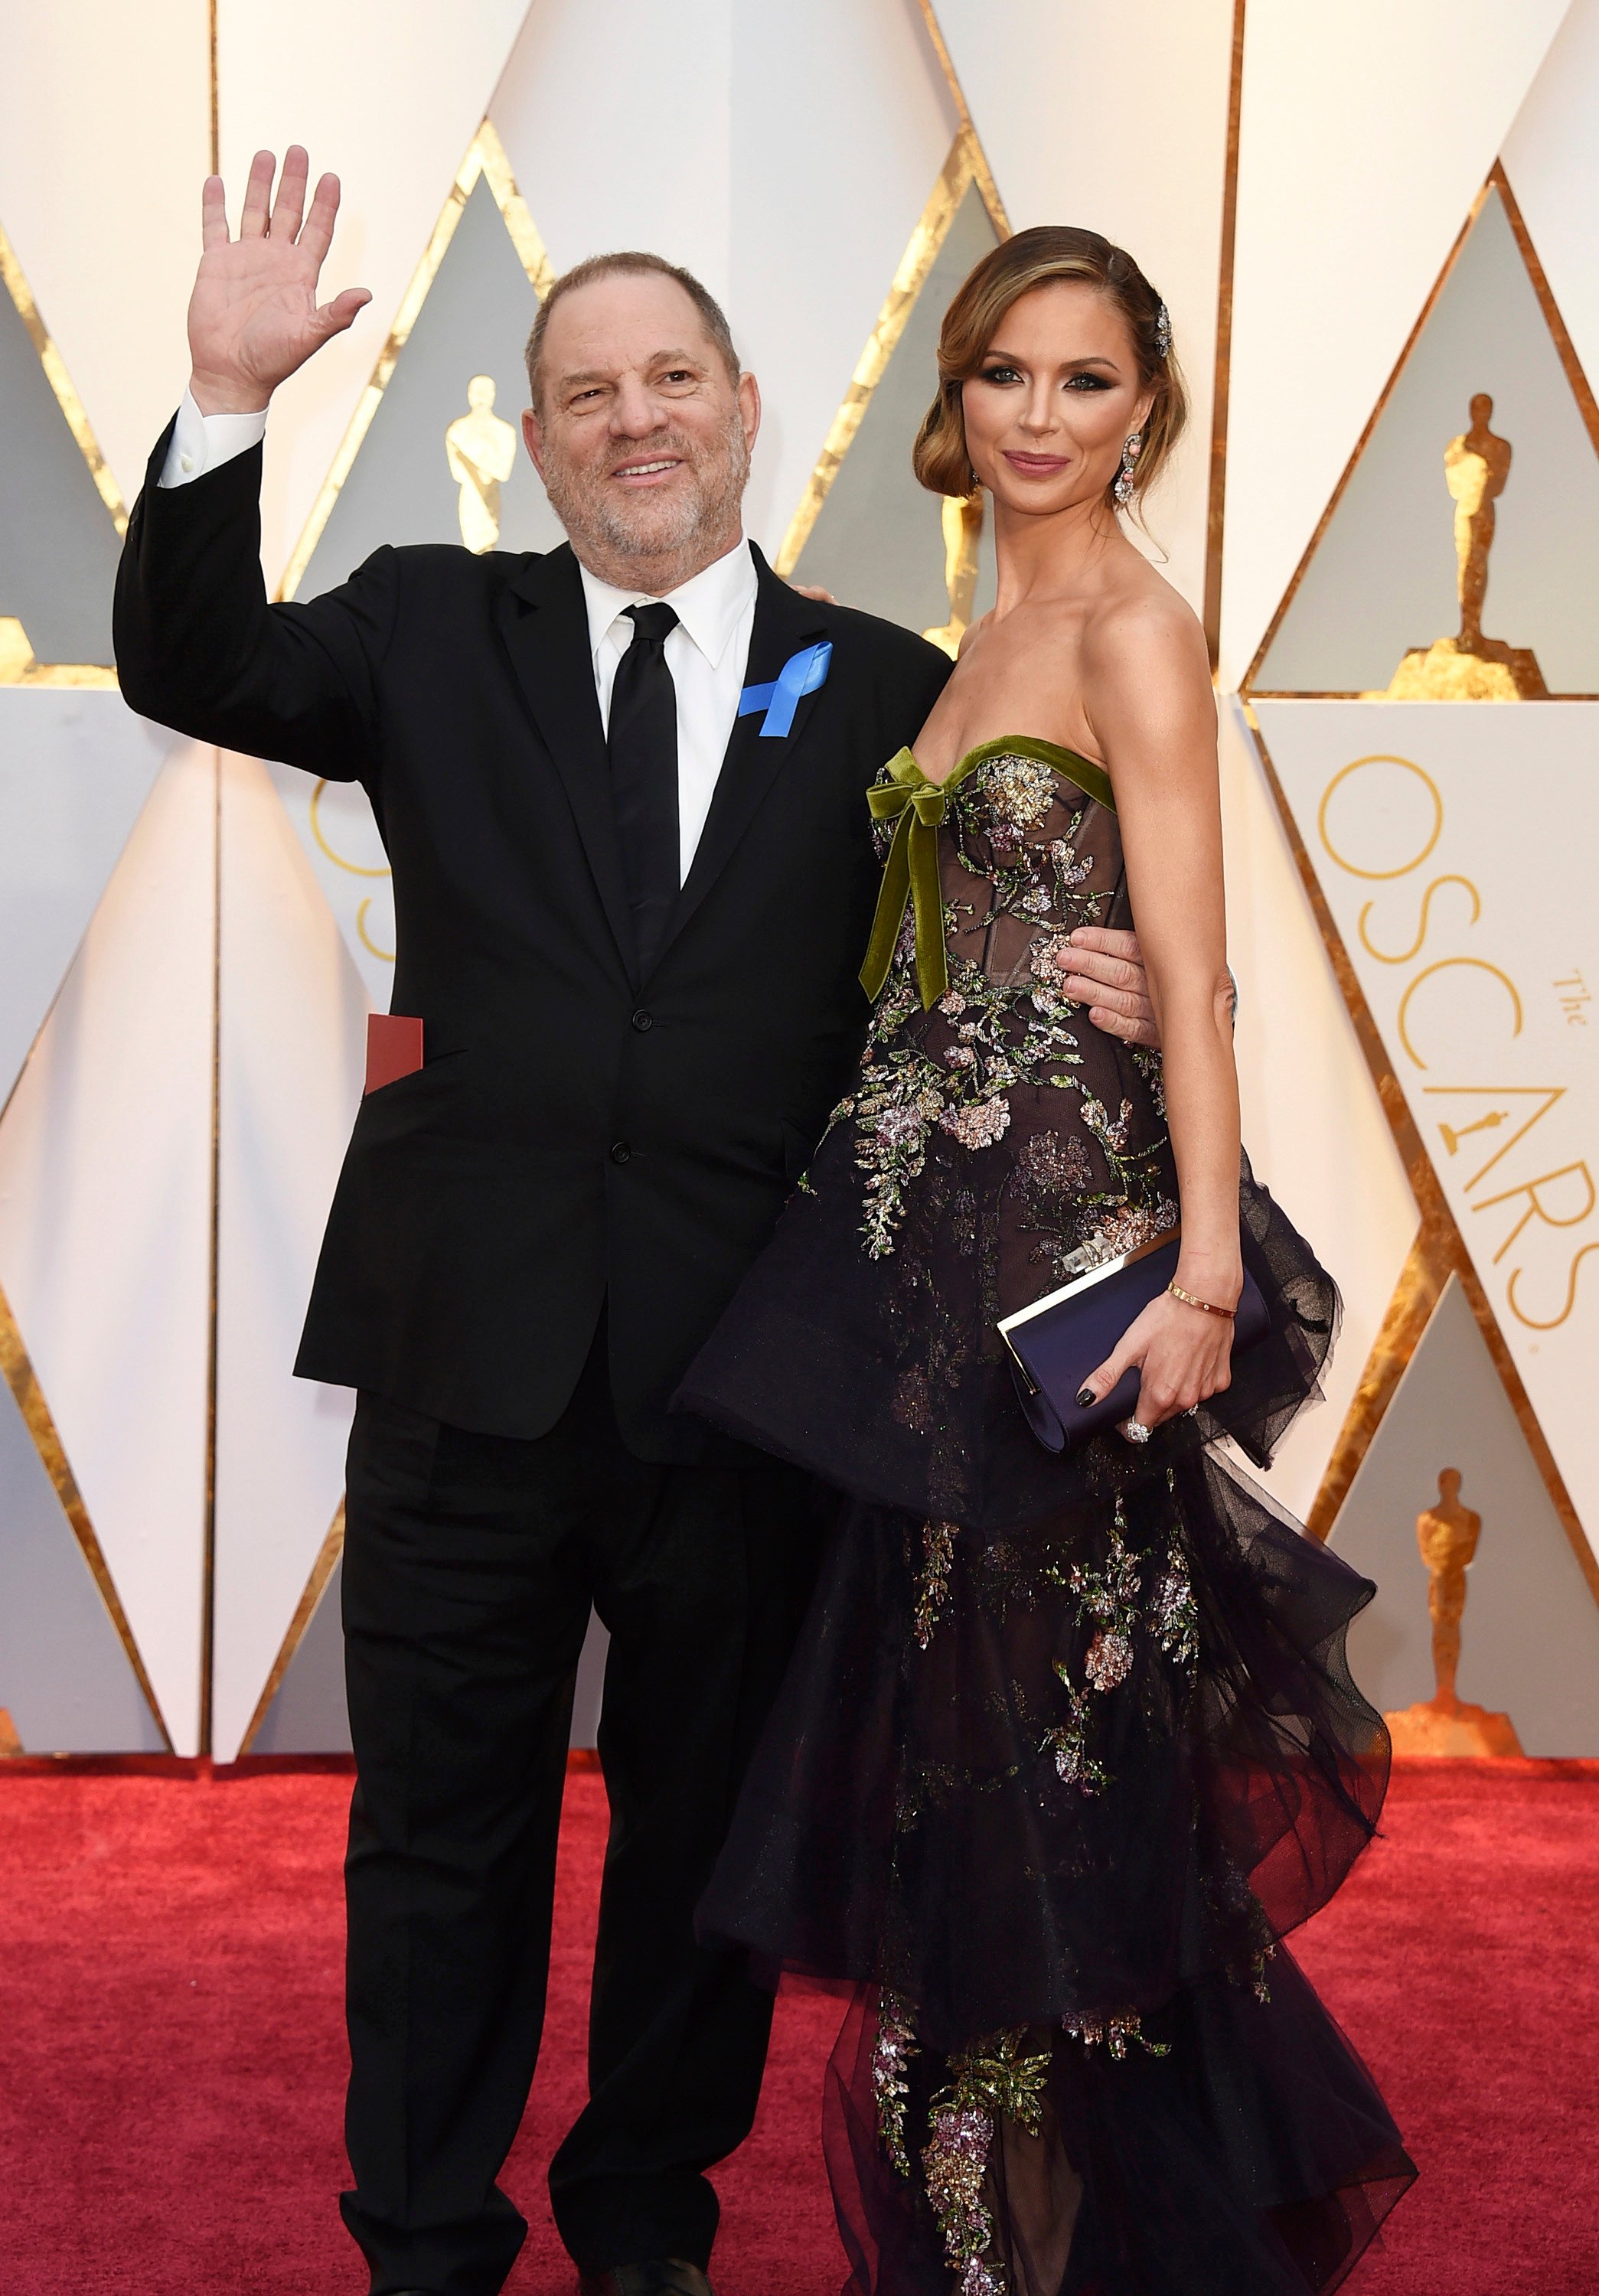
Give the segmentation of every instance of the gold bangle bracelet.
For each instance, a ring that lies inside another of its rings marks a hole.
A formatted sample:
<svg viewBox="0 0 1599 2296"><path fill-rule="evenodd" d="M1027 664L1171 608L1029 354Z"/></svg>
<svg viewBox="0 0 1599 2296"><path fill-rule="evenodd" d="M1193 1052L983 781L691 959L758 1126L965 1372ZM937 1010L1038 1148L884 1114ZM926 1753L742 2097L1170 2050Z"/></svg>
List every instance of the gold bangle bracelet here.
<svg viewBox="0 0 1599 2296"><path fill-rule="evenodd" d="M1181 1301L1209 1315L1219 1316L1230 1320L1235 1319L1236 1310L1210 1303L1192 1295L1182 1289L1174 1280L1167 1287L1168 1292Z"/></svg>

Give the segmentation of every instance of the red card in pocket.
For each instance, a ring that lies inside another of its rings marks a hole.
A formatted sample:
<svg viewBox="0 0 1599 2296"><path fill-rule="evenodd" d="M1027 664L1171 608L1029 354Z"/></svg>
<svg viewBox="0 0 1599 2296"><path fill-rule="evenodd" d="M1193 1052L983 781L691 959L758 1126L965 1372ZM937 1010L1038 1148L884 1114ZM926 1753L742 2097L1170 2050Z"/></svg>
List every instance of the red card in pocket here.
<svg viewBox="0 0 1599 2296"><path fill-rule="evenodd" d="M423 1022L420 1017L373 1013L368 1018L367 1048L365 1094L369 1094L423 1067Z"/></svg>

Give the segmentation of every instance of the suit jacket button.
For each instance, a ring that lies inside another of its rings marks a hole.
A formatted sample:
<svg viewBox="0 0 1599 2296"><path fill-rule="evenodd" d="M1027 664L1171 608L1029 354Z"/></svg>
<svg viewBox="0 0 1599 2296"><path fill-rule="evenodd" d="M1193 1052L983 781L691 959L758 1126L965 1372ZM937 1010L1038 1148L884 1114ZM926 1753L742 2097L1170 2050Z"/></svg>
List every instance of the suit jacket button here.
<svg viewBox="0 0 1599 2296"><path fill-rule="evenodd" d="M610 1152L611 1160L618 1165L624 1164L630 1160L632 1150L629 1143L624 1140L613 1144Z"/></svg>
<svg viewBox="0 0 1599 2296"><path fill-rule="evenodd" d="M641 1033L648 1032L654 1025L654 1017L651 1012L642 1008L633 1013L631 1024L636 1030Z"/></svg>

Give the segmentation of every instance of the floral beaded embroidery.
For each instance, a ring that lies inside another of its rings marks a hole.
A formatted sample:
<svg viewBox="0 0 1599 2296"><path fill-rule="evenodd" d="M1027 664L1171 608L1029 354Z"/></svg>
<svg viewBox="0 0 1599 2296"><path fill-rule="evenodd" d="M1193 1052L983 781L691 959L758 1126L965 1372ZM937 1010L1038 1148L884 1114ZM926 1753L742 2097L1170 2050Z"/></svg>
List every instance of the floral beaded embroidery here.
<svg viewBox="0 0 1599 2296"><path fill-rule="evenodd" d="M923 1559L918 1580L914 1630L918 1646L924 1651L928 1648L947 1593L957 1526L945 1521L927 1521L922 1529Z"/></svg>
<svg viewBox="0 0 1599 2296"><path fill-rule="evenodd" d="M991 816L990 836L996 828L1024 829L1045 820L1055 798L1057 787L1054 773L1046 762L1023 754L1000 755L990 761L987 776L988 806Z"/></svg>
<svg viewBox="0 0 1599 2296"><path fill-rule="evenodd" d="M1136 2041L1149 2054L1160 2058L1170 2054L1170 2043L1152 2041L1144 2032L1141 2015L1136 2012L1119 2014L1062 2020L1062 2030L1089 2050L1103 2044L1112 2059L1119 2062L1126 2059L1129 2043Z"/></svg>
<svg viewBox="0 0 1599 2296"><path fill-rule="evenodd" d="M1198 1658L1198 1609L1185 1561L1175 1546L1169 1551L1164 1572L1155 1585L1152 1622L1161 1650L1179 1665L1192 1669Z"/></svg>
<svg viewBox="0 0 1599 2296"><path fill-rule="evenodd" d="M882 1258L893 1250L908 1188L921 1177L935 1127L973 1152L990 1147L1004 1136L1012 1118L1006 1095L1018 1083L1063 1085L1063 1072L1079 1062L1075 1037L1057 1012L1037 1009L1033 996L990 977L968 959L951 964L952 988L934 1009L937 1018L954 1026L942 1054L936 1054L911 1024L922 1018L914 971L914 948L903 946L876 1009L856 1091L833 1111L832 1122L854 1119L857 1166L865 1178L864 1232L869 1257Z"/></svg>
<svg viewBox="0 0 1599 2296"><path fill-rule="evenodd" d="M998 2033L948 2062L953 2080L931 2101L931 2135L922 2156L927 2192L960 2296L1006 2296L1009 2275L993 2254L994 2222L985 2194L996 2119L1003 2114L1034 2136L1042 2131L1046 2087L1051 2063L1049 2054L1022 2054L1025 2029Z"/></svg>
<svg viewBox="0 0 1599 2296"><path fill-rule="evenodd" d="M946 947L969 924L989 936L999 922L1023 931L1020 962L997 973L952 948L948 989L930 1014L922 1012L917 980L914 920L908 914L872 1020L857 1088L833 1111L833 1123L853 1122L857 1165L864 1178L863 1233L870 1258L893 1252L910 1190L922 1177L932 1141L940 1133L974 1154L996 1146L1008 1133L1016 1087L1079 1093L1082 1124L1107 1163L1110 1185L1095 1193L1084 1143L1062 1132L1054 1168L1035 1160L1026 1166L1042 1260L1057 1265L1083 1243L1083 1214L1159 1234L1177 1219L1155 1177L1166 1143L1129 1149L1130 1104L1111 1113L1078 1085L1078 1008L1066 993L1062 958L1072 928L1102 917L1113 889L1092 884L1096 862L1078 845L1091 801L1070 802L1070 785L1046 762L1022 753L996 753L947 791L945 828L973 898L944 901ZM1065 834L1029 840L1054 810L1066 815ZM1160 1058L1144 1054L1138 1073L1152 1086Z"/></svg>
<svg viewBox="0 0 1599 2296"><path fill-rule="evenodd" d="M910 2059L917 2054L914 2024L906 2004L887 1988L880 1996L871 2061L871 2072L880 2140L891 2164L903 2177L911 2174L905 2128L909 2090L906 2071Z"/></svg>
<svg viewBox="0 0 1599 2296"><path fill-rule="evenodd" d="M1110 1772L1089 1751L1094 1713L1093 1693L1106 1694L1120 1687L1133 1669L1136 1630L1145 1627L1163 1655L1191 1672L1197 1661L1199 1611L1186 1563L1175 1544L1169 1547L1145 1611L1139 1606L1144 1575L1127 1546L1125 1504L1119 1496L1105 1562L1098 1570L1077 1564L1047 1574L1077 1595L1095 1628L1083 1657L1084 1685L1077 1686L1065 1662L1056 1660L1053 1669L1066 1694L1066 1718L1046 1731L1039 1750L1053 1756L1058 1776L1086 1794L1097 1794L1110 1783Z"/></svg>
<svg viewBox="0 0 1599 2296"><path fill-rule="evenodd" d="M1054 1669L1067 1693L1067 1719L1046 1733L1039 1751L1052 1753L1058 1775L1063 1783L1078 1786L1085 1794L1097 1794L1109 1782L1109 1772L1103 1764L1089 1755L1087 1749L1092 1703L1086 1691L1075 1688L1065 1663L1056 1660Z"/></svg>
<svg viewBox="0 0 1599 2296"><path fill-rule="evenodd" d="M1124 1679L1130 1667L1131 1634L1137 1619L1136 1602L1143 1577L1124 1540L1127 1525L1123 1504L1119 1496L1105 1564L1099 1571L1072 1564L1067 1575L1067 1584L1098 1626L1086 1660L1086 1669L1095 1688L1114 1688Z"/></svg>

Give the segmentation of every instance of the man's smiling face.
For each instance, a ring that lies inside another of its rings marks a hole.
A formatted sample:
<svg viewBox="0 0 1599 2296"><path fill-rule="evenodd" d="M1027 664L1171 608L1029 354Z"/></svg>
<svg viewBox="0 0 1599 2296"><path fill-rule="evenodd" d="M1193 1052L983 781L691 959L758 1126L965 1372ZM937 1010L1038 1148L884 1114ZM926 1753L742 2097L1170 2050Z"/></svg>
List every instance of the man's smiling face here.
<svg viewBox="0 0 1599 2296"><path fill-rule="evenodd" d="M691 298L670 278L649 272L611 274L571 290L551 311L540 354L537 404L522 418L527 443L556 512L585 564L621 587L668 588L732 548L740 537L740 505L759 417L759 399L752 376L733 376Z"/></svg>

